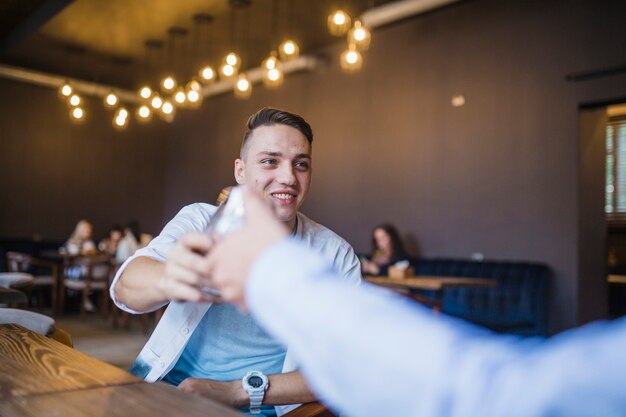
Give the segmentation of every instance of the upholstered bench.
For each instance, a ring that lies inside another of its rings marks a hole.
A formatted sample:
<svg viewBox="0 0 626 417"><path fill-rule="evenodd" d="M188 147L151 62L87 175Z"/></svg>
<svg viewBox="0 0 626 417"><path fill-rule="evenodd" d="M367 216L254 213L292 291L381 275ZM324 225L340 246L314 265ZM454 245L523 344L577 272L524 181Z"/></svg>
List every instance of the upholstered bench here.
<svg viewBox="0 0 626 417"><path fill-rule="evenodd" d="M442 312L446 314L464 319L500 332L531 336L548 336L548 299L549 283L552 273L546 265L536 263L491 261L475 261L455 259L419 258L411 262L417 275L473 277L495 279L498 284L492 288L450 288L444 290Z"/></svg>

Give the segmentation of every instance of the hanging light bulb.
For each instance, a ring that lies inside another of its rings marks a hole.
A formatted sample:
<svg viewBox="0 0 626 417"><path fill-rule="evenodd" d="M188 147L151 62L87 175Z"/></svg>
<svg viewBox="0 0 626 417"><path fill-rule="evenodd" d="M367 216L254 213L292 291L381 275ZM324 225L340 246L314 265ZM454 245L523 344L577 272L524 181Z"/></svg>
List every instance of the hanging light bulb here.
<svg viewBox="0 0 626 417"><path fill-rule="evenodd" d="M294 41L290 39L283 42L279 47L279 54L281 60L285 61L299 57L299 48L298 44Z"/></svg>
<svg viewBox="0 0 626 417"><path fill-rule="evenodd" d="M246 99L250 97L252 89L252 85L251 85L244 72L238 76L237 82L235 84L234 93L237 98Z"/></svg>
<svg viewBox="0 0 626 417"><path fill-rule="evenodd" d="M69 98L68 102L69 102L70 105L75 107L80 105L82 100L78 94L72 94Z"/></svg>
<svg viewBox="0 0 626 417"><path fill-rule="evenodd" d="M209 82L213 82L215 79L215 72L213 68L209 65L206 65L200 69L199 74L201 78L205 83Z"/></svg>
<svg viewBox="0 0 626 417"><path fill-rule="evenodd" d="M128 125L129 120L128 119L128 113L127 109L123 107L119 107L115 112L113 120L113 125L116 129L121 130L125 129Z"/></svg>
<svg viewBox="0 0 626 417"><path fill-rule="evenodd" d="M342 36L347 33L351 26L351 18L347 13L342 10L338 10L328 16L328 28L331 35L336 36Z"/></svg>
<svg viewBox="0 0 626 417"><path fill-rule="evenodd" d="M142 86L139 90L139 95L142 99L146 99L146 100L150 98L152 94L153 93L151 88L150 87L146 85L147 86Z"/></svg>
<svg viewBox="0 0 626 417"><path fill-rule="evenodd" d="M342 53L340 61L342 70L349 73L354 73L359 71L362 67L362 57L356 48L355 44L350 44L347 50Z"/></svg>
<svg viewBox="0 0 626 417"><path fill-rule="evenodd" d="M174 106L170 100L167 99L163 101L163 105L161 108L160 117L165 121L169 123L170 123L174 120L175 110L176 110Z"/></svg>
<svg viewBox="0 0 626 417"><path fill-rule="evenodd" d="M179 105L184 105L186 101L186 93L184 88L180 87L176 90L176 91L173 97L174 101Z"/></svg>
<svg viewBox="0 0 626 417"><path fill-rule="evenodd" d="M226 79L230 79L234 77L236 75L237 71L234 67L228 64L226 64L221 67L221 74L222 74L221 78Z"/></svg>
<svg viewBox="0 0 626 417"><path fill-rule="evenodd" d="M117 96L117 95L112 92L108 94L107 94L104 99L104 104L106 108L113 108L118 104L119 100Z"/></svg>
<svg viewBox="0 0 626 417"><path fill-rule="evenodd" d="M163 91L167 92L171 92L177 87L177 83L173 76L169 75L165 77L164 77L162 81L161 82L161 87Z"/></svg>
<svg viewBox="0 0 626 417"><path fill-rule="evenodd" d="M70 109L70 119L74 122L78 123L82 122L85 118L85 111L80 107L75 107Z"/></svg>
<svg viewBox="0 0 626 417"><path fill-rule="evenodd" d="M229 52L224 59L225 63L234 67L238 70L241 66L241 58L234 52Z"/></svg>
<svg viewBox="0 0 626 417"><path fill-rule="evenodd" d="M144 104L137 108L136 112L136 116L137 120L143 123L147 122L148 121L152 118L152 112L149 106L148 106Z"/></svg>
<svg viewBox="0 0 626 417"><path fill-rule="evenodd" d="M196 78L192 78L187 84L185 88L185 90L189 91L190 90L200 91L202 89L202 85Z"/></svg>
<svg viewBox="0 0 626 417"><path fill-rule="evenodd" d="M65 81L59 88L58 93L60 97L64 98L68 98L73 92L73 87L68 83L70 82Z"/></svg>
<svg viewBox="0 0 626 417"><path fill-rule="evenodd" d="M156 110L160 109L161 108L163 104L163 100L161 98L158 94L159 93L154 93L152 98L150 102L151 106Z"/></svg>
<svg viewBox="0 0 626 417"><path fill-rule="evenodd" d="M192 108L196 108L200 107L202 101L202 97L201 92L196 90L191 89L186 92L188 105Z"/></svg>
<svg viewBox="0 0 626 417"><path fill-rule="evenodd" d="M355 44L356 48L362 51L367 50L369 47L371 39L371 35L370 31L363 26L360 20L355 20L354 27L349 31L348 36L348 44Z"/></svg>
<svg viewBox="0 0 626 417"><path fill-rule="evenodd" d="M263 61L261 66L263 70L263 80L265 85L270 88L280 86L283 81L283 76L282 65L273 51L272 54Z"/></svg>
<svg viewBox="0 0 626 417"><path fill-rule="evenodd" d="M226 55L222 61L222 66L221 64L220 70L222 78L226 79L230 79L234 77L238 74L239 69L241 66L241 59L235 52L231 52Z"/></svg>

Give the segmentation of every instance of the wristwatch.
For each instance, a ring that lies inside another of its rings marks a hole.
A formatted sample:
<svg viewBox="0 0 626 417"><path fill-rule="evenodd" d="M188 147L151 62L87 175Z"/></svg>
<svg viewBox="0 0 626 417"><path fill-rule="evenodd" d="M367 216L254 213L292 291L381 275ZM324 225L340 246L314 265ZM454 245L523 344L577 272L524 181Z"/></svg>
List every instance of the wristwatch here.
<svg viewBox="0 0 626 417"><path fill-rule="evenodd" d="M242 382L243 389L248 393L250 400L250 414L259 414L261 404L262 404L265 392L269 386L269 381L266 375L265 375L260 371L250 371L243 377Z"/></svg>

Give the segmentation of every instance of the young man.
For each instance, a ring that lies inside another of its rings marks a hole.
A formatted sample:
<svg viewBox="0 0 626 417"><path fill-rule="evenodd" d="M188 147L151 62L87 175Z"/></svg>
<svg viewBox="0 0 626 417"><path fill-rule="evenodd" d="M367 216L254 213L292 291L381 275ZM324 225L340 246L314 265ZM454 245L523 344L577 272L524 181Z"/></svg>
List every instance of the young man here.
<svg viewBox="0 0 626 417"><path fill-rule="evenodd" d="M211 242L206 230L216 209L213 205L197 203L183 208L148 247L140 250L121 267L111 287L111 296L119 307L131 313L149 312L170 303L158 326L130 370L148 381L164 379L184 390L201 394L234 407L251 406L251 412L257 411L259 401L266 405L295 404L314 400L314 396L307 387L285 348L258 326L254 320L231 305L205 303L200 288L210 282L205 254L211 248ZM240 158L235 161L235 177L238 184L247 184L272 205L278 218L296 238L331 262L345 281L360 283L360 265L352 249L345 241L328 229L312 221L298 212L309 190L312 168L311 146L313 135L309 124L299 116L278 109L265 108L250 117L241 148ZM242 384L242 379L251 371L258 371L268 377L252 378L250 382L261 382L259 387ZM262 411L266 416L274 413L274 407L263 407ZM277 407L279 416L293 407Z"/></svg>

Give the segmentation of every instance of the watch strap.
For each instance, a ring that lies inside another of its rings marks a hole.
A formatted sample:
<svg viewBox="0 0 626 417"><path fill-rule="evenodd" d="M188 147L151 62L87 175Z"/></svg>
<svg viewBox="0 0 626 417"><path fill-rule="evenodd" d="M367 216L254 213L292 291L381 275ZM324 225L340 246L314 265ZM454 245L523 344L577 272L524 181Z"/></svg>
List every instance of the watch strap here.
<svg viewBox="0 0 626 417"><path fill-rule="evenodd" d="M249 392L250 404L250 413L253 414L259 414L260 412L260 407L261 407L264 396L264 390L260 390L262 391L255 391Z"/></svg>

